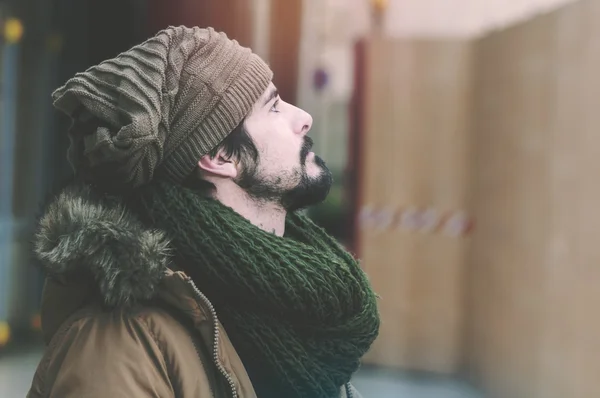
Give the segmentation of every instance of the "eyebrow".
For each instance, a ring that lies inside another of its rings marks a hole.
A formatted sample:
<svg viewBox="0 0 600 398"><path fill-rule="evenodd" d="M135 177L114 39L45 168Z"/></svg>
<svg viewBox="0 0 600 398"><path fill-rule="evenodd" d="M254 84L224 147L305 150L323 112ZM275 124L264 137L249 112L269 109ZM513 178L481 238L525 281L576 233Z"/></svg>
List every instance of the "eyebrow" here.
<svg viewBox="0 0 600 398"><path fill-rule="evenodd" d="M269 94L263 105L263 107L265 106L274 99L278 97L279 95L279 94L277 89L273 89Z"/></svg>

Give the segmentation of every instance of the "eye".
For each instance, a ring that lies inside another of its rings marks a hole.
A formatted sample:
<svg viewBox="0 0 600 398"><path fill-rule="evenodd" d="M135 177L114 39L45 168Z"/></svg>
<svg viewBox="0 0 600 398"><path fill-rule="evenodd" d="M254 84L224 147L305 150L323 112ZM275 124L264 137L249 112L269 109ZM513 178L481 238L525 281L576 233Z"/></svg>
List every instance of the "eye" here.
<svg viewBox="0 0 600 398"><path fill-rule="evenodd" d="M279 111L278 107L280 102L279 99L278 100L277 99L271 108L270 111L277 113L279 113Z"/></svg>

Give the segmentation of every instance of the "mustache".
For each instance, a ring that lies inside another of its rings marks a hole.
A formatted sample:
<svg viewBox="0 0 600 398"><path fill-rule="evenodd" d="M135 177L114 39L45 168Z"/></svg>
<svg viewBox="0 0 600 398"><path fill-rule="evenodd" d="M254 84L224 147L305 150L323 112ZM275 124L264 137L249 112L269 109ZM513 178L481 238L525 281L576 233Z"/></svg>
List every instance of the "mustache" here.
<svg viewBox="0 0 600 398"><path fill-rule="evenodd" d="M311 137L305 136L300 155L301 155L301 161L303 165L306 161L306 159L312 148L314 144L314 142Z"/></svg>

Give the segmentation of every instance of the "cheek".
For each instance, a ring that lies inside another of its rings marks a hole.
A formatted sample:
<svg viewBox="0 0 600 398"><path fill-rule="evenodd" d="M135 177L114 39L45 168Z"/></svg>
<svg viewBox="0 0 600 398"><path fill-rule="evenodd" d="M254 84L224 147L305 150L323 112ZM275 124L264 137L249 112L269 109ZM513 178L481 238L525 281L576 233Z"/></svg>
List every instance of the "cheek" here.
<svg viewBox="0 0 600 398"><path fill-rule="evenodd" d="M263 155L261 155L261 164L263 162L271 168L287 169L298 164L300 157L299 149L293 147L293 145L282 142L279 142L264 146Z"/></svg>
<svg viewBox="0 0 600 398"><path fill-rule="evenodd" d="M262 141L261 149L265 156L273 160L277 159L281 163L285 164L289 163L298 162L300 158L301 146L297 137L295 137L283 123L279 123L276 125L270 126L272 127Z"/></svg>
<svg viewBox="0 0 600 398"><path fill-rule="evenodd" d="M261 168L266 171L269 170L289 170L298 166L300 160L301 146L301 142L298 137L294 135L289 126L289 121L282 114L279 118L275 118L259 120L257 119L250 125L252 136L259 152Z"/></svg>

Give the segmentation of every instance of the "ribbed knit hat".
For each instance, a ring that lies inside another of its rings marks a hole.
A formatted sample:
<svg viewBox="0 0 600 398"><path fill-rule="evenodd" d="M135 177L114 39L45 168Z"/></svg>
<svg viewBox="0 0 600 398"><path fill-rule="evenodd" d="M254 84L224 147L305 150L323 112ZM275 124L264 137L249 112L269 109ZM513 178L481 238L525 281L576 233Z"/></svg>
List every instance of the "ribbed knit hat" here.
<svg viewBox="0 0 600 398"><path fill-rule="evenodd" d="M181 26L168 28L145 42L117 56L76 75L52 94L54 106L74 119L69 133L71 144L68 153L69 160L76 170L106 177L120 185L135 187L150 181L157 173L174 182L181 182L194 168L201 157L217 146L249 113L255 103L268 87L273 75L266 63L248 49L213 29L189 28Z"/></svg>

